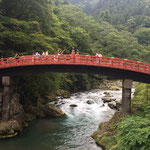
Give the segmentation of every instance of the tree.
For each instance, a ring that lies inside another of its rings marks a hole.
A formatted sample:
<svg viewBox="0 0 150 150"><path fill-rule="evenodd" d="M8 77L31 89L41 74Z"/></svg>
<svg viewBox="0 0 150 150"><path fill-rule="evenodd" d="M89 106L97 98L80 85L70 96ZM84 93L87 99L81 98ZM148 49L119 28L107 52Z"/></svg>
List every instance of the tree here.
<svg viewBox="0 0 150 150"><path fill-rule="evenodd" d="M142 45L148 46L149 44L150 46L150 28L141 28L137 30L134 34L134 36L138 38L138 42Z"/></svg>

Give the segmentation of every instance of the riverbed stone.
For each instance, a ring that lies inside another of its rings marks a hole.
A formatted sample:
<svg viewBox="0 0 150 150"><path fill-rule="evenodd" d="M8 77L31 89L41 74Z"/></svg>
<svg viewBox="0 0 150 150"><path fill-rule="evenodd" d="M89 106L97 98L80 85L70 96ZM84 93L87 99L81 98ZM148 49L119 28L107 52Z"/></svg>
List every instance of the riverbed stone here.
<svg viewBox="0 0 150 150"><path fill-rule="evenodd" d="M108 103L108 106L112 109L116 109L117 107L116 106L116 102L112 101Z"/></svg>
<svg viewBox="0 0 150 150"><path fill-rule="evenodd" d="M121 89L117 86L112 86L111 85L110 90L119 90Z"/></svg>
<svg viewBox="0 0 150 150"><path fill-rule="evenodd" d="M75 104L71 104L70 107L77 107L77 105Z"/></svg>
<svg viewBox="0 0 150 150"><path fill-rule="evenodd" d="M108 92L104 92L106 98L107 97L111 97L110 93Z"/></svg>
<svg viewBox="0 0 150 150"><path fill-rule="evenodd" d="M102 99L104 103L106 103L111 102L117 100L115 98L111 97L103 97Z"/></svg>
<svg viewBox="0 0 150 150"><path fill-rule="evenodd" d="M94 101L90 100L89 101L88 99L87 104L94 104Z"/></svg>

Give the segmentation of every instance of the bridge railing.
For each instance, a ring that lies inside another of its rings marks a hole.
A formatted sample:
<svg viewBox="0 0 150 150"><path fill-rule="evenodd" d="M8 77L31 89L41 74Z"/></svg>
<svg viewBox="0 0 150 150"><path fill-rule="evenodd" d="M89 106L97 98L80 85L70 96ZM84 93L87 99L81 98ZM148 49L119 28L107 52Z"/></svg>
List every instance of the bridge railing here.
<svg viewBox="0 0 150 150"><path fill-rule="evenodd" d="M138 72L142 72L148 74L150 74L150 64L136 61L123 59L110 57L100 57L89 55L78 55L80 54L72 55L66 55L68 54L62 55L58 55L52 54L54 55L32 55L16 57L6 58L1 58L0 61L0 69L4 68L21 66L38 65L46 65L57 64L76 65L90 65L95 66L108 67L121 69L134 71Z"/></svg>

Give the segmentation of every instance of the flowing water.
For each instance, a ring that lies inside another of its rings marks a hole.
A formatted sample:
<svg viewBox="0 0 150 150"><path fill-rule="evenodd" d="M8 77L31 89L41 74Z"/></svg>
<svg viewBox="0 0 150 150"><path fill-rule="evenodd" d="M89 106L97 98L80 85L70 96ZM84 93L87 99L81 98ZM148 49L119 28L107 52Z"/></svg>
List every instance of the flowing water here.
<svg viewBox="0 0 150 150"><path fill-rule="evenodd" d="M101 150L101 148L96 145L94 140L90 136L98 127L98 123L106 121L110 119L114 113L114 110L110 109L107 104L103 104L101 99L104 95L104 90L93 90L89 92L82 92L74 94L70 98L66 99L59 99L58 105L66 114L66 116L59 118L52 118L42 119L36 120L31 122L28 128L24 129L22 133L15 137L10 139L0 140L0 150ZM122 99L121 98L121 91L108 91L112 95L118 100ZM70 107L71 104L76 104L78 107ZM92 104L87 103L88 99L94 103Z"/></svg>

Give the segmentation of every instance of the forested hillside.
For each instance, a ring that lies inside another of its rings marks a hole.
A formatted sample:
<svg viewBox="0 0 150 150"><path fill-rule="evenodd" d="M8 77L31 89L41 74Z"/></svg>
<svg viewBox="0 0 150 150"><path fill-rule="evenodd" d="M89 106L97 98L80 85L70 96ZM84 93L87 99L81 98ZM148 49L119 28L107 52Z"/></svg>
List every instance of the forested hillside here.
<svg viewBox="0 0 150 150"><path fill-rule="evenodd" d="M101 36L95 43L93 46L94 50L101 50L104 55L127 58L132 59L150 62L150 0L101 0L95 1L87 0L77 1L69 0L66 2L74 4L84 11L88 16L93 16L95 20L99 23L99 27L103 30L97 33ZM127 116L123 116L119 113L114 116L108 123L104 123L99 125L99 129L93 135L97 143L102 146L109 150L129 150L133 149L140 150L142 149L145 150L149 149L150 144L149 135L149 129L150 121L149 123L150 113L150 94L149 96L150 87L148 84L136 83L135 88L134 98L132 100L132 111L131 115Z"/></svg>
<svg viewBox="0 0 150 150"><path fill-rule="evenodd" d="M40 54L44 51L48 51L51 54L55 54L57 50L65 50L65 54L70 54L73 48L78 49L80 54L90 55L94 55L98 52L105 56L122 58L140 61L149 62L150 64L150 0L0 0L0 57L13 57L17 53L22 56L25 55L30 55L37 50ZM83 74L72 74L66 73L62 74L54 73L46 73L44 74L28 75L20 77L14 78L14 80L17 85L17 91L21 95L20 99L22 104L32 104L36 106L53 99L51 94L60 94L61 96L62 89L70 92L71 93L84 90L88 90L97 84L103 79L99 75ZM136 89L135 96L132 103L138 107L136 109L140 111L139 116L126 118L118 127L118 123L110 124L110 133L115 133L114 135L110 134L109 137L104 132L104 141L107 143L108 149L124 150L125 146L127 150L134 149L147 150L150 145L149 136L150 131L149 124L150 113L149 104L149 89L150 89L149 85L138 84ZM120 130L118 136L116 130L116 129Z"/></svg>
<svg viewBox="0 0 150 150"><path fill-rule="evenodd" d="M80 3L76 2L79 6L83 4L87 4L92 7L91 14L94 16L89 16L82 12L82 10L73 5L69 5L67 1L55 0L24 0L20 1L16 0L0 0L0 57L11 57L18 53L21 55L26 55L31 54L35 51L41 53L48 50L50 54L54 54L59 49L65 50L65 53L70 53L73 47L79 50L80 54L94 54L97 52L101 53L106 56L123 58L148 62L150 62L149 55L150 55L149 36L149 20L148 11L144 16L144 11L137 13L135 12L128 15L131 17L124 17L128 10L124 9L119 10L120 6L126 4L126 8L132 8L130 2L132 1L120 1L118 4L116 0L109 2L108 0L102 1L80 1ZM26 85L19 89L26 88L26 94L29 90L29 96L23 97L26 99L32 95L36 100L39 95L44 95L50 92L55 91L61 88L74 92L80 90L85 90L91 88L98 78L97 75L84 75L62 74L47 74L43 75L29 76L20 79L25 81ZM130 19L136 21L141 18L137 15L143 15L144 18L148 18L146 21L147 25L143 25L144 23L139 25L135 22L136 27L130 26L127 21ZM135 0L139 9L143 9L145 5L149 6L149 3ZM41 80L42 86L38 85L37 80ZM119 23L114 21L117 16ZM114 13L117 14L114 18ZM22 90L22 95L25 95ZM124 18L122 22L122 17Z"/></svg>
<svg viewBox="0 0 150 150"><path fill-rule="evenodd" d="M121 37L117 37L115 36L115 38L111 35L109 34L111 37L108 41L111 42L111 38L116 41L113 44L122 43L124 49L128 44L132 47L128 48L129 51L128 53L132 52L135 56L139 53L136 49L131 46L132 44L125 42L121 41L117 41L117 38L121 39L123 33L124 37L126 33L127 34L129 34L125 36L128 38L132 36L137 39L139 44L143 46L141 48L138 44L137 47L143 51L139 54L142 55L145 53L149 54L150 50L150 33L149 29L150 25L150 1L148 0L104 0L92 1L88 0L76 1L68 0L67 2L71 3L76 5L89 15L92 15L97 21L100 25L102 25L104 21L112 25L117 31L121 31L118 33ZM109 45L111 45L106 52L109 56L110 51L112 51L111 48L113 47L109 42ZM102 49L105 49L107 45L107 42L106 43ZM122 48L121 46L120 48L118 44L115 48L118 47L119 49L123 49ZM102 42L102 38L99 42L100 43ZM146 58L147 61L149 61L149 58ZM126 50L124 50L124 53L126 53ZM126 54L125 57L129 57ZM113 34L116 35L117 34L115 33ZM133 50L129 50L130 48ZM102 44L97 44L100 45ZM114 52L114 48L113 49Z"/></svg>

